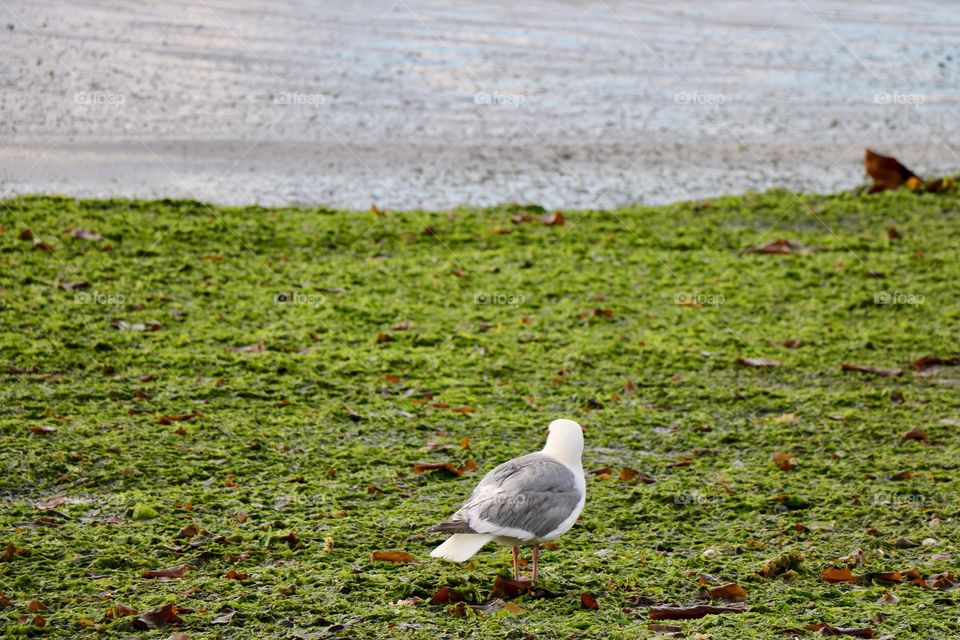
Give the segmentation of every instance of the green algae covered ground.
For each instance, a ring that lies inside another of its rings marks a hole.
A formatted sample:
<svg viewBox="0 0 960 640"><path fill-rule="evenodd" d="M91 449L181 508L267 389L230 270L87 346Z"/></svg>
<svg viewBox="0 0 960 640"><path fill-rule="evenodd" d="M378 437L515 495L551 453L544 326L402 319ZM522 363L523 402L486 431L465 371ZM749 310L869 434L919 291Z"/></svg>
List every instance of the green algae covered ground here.
<svg viewBox="0 0 960 640"><path fill-rule="evenodd" d="M477 638L652 638L647 603L703 604L707 587L735 581L747 591L746 612L672 622L693 638L784 638L814 623L875 629L877 637L946 639L960 635L960 591L870 581L827 583L819 573L851 564L854 576L918 568L923 576L960 569L958 536L959 366L909 367L919 358L959 354L960 197L896 192L876 196L765 194L612 212L565 212L565 225L543 225L536 207L377 215L312 209L211 208L194 202L20 198L4 202L0 215L0 624L8 636L188 638L328 637ZM544 556L542 591L505 607L489 596L496 574L509 571L509 550L490 546L464 566L441 563L427 556L439 539L424 530L453 511L486 469L542 446L547 423L564 415L585 427L588 500L581 521ZM119 602L142 613L169 602L180 608L181 625L141 631L115 608ZM744 249L783 237L822 250L793 255L745 254ZM466 464L472 458L478 472L414 474L413 462ZM407 551L417 563L370 562L372 551ZM441 586L451 586L470 606L429 603ZM843 371L843 363L902 371L889 376ZM180 566L178 579L147 578L143 572ZM620 479L623 467L650 475L656 482ZM752 367L737 358L776 360L780 367ZM597 597L599 610L581 608L583 592ZM103 238L73 237L67 228L94 230Z"/></svg>

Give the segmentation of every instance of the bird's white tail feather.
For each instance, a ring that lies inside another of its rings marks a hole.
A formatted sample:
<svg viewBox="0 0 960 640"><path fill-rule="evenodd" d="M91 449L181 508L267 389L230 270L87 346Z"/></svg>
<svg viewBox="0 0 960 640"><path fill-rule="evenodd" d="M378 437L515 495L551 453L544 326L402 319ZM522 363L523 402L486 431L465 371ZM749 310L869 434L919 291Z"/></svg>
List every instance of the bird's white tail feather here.
<svg viewBox="0 0 960 640"><path fill-rule="evenodd" d="M455 562L463 562L467 560L479 551L484 545L493 540L493 536L488 534L454 534L430 553L431 557L444 559Z"/></svg>

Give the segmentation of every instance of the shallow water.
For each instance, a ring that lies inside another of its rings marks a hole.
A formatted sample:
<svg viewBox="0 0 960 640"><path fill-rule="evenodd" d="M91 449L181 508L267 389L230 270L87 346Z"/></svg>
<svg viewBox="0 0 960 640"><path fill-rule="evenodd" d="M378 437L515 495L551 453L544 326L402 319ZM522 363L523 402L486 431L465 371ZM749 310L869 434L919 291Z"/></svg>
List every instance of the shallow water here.
<svg viewBox="0 0 960 640"><path fill-rule="evenodd" d="M525 200L553 207L609 207L634 202L658 202L772 187L824 191L848 188L863 181L862 152L866 145L895 155L922 175L960 170L960 139L955 122L960 104L960 5L944 2L901 3L820 1L639 3L538 0L534 3L426 1L340 3L171 0L163 3L105 0L33 2L7 1L0 127L0 181L5 193L58 192L85 196L188 197L224 203L322 203L337 207L438 208Z"/></svg>

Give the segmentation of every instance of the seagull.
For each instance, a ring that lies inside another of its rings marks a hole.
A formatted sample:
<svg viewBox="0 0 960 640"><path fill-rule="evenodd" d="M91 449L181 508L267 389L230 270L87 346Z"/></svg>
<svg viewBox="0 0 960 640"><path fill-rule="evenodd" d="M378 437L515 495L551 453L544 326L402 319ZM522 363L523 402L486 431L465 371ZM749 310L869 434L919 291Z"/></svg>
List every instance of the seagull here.
<svg viewBox="0 0 960 640"><path fill-rule="evenodd" d="M550 423L545 447L540 451L509 460L487 473L463 505L448 519L428 529L432 533L454 534L430 553L431 557L464 563L490 541L512 547L514 579L519 580L520 546L532 546L532 581L537 580L540 545L565 533L574 525L584 507L586 495L585 478L581 461L584 442L580 425L569 419L558 419Z"/></svg>

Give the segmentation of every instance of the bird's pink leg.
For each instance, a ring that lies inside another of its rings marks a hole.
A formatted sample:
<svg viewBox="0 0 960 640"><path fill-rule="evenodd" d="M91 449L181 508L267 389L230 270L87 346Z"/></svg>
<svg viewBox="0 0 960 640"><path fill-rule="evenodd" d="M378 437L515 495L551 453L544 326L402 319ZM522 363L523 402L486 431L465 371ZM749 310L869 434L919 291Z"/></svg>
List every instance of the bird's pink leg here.
<svg viewBox="0 0 960 640"><path fill-rule="evenodd" d="M514 580L519 580L519 550L518 546L513 546L512 552L513 560Z"/></svg>
<svg viewBox="0 0 960 640"><path fill-rule="evenodd" d="M534 545L532 551L532 558L533 568L532 581L536 581L538 574L538 566L539 552L540 548L539 545Z"/></svg>

